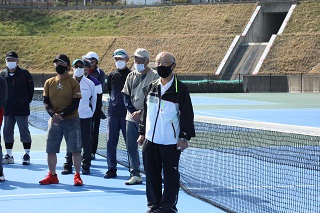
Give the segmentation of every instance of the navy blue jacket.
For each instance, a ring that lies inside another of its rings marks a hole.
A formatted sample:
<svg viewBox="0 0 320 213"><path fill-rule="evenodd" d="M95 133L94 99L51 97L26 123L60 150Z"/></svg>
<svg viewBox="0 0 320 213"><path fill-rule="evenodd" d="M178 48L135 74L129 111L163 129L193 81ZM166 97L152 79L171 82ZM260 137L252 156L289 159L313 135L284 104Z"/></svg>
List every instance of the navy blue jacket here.
<svg viewBox="0 0 320 213"><path fill-rule="evenodd" d="M8 91L8 96L7 101L5 105L5 110L4 114L5 116L9 115L14 116L26 116L30 115L30 104L32 100L34 91L34 83L31 75L28 70L21 68L17 66L14 76L10 76L8 70L1 71L1 76L5 78L7 83Z"/></svg>
<svg viewBox="0 0 320 213"><path fill-rule="evenodd" d="M122 94L121 92L124 86L126 79L131 70L127 68L123 70L121 70L117 69L109 74L108 77L107 82L107 86L109 94L110 99L108 109L108 115L112 116L121 117L125 117L127 112L127 110L124 103L124 99Z"/></svg>

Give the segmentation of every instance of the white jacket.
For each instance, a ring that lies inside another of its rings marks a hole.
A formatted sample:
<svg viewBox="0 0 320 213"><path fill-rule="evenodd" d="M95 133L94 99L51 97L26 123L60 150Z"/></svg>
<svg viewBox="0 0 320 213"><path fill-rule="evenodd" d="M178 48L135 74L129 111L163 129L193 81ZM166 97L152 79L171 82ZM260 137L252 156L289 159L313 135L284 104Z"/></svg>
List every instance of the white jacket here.
<svg viewBox="0 0 320 213"><path fill-rule="evenodd" d="M78 109L79 117L80 119L84 119L88 118L93 117L94 112L96 108L97 96L97 92L95 86L95 84L90 80L84 76L83 76L80 82L80 86L82 98L81 98Z"/></svg>

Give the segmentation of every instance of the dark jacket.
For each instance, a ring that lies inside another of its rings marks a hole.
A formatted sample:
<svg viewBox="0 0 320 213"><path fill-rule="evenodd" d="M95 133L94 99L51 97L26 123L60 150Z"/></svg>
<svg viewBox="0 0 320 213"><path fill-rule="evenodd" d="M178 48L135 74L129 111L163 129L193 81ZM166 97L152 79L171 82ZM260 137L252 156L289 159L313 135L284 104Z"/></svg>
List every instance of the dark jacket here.
<svg viewBox="0 0 320 213"><path fill-rule="evenodd" d="M101 69L97 67L96 66L93 70L89 71L90 76L92 76L98 80L100 82L102 87L102 91L104 91L105 83L105 72Z"/></svg>
<svg viewBox="0 0 320 213"><path fill-rule="evenodd" d="M173 83L165 93L161 96L160 78L149 85L145 99L141 123L139 129L139 135L145 135L147 139L155 143L162 144L174 144L178 142L179 138L184 138L188 140L192 137L195 137L194 116L192 104L190 96L186 85L174 77ZM147 122L149 126L145 126Z"/></svg>
<svg viewBox="0 0 320 213"><path fill-rule="evenodd" d="M121 92L124 86L126 79L131 70L127 68L123 70L121 70L117 69L109 74L108 77L107 82L107 86L109 94L110 99L108 109L108 115L112 116L121 117L125 117L127 112L127 110L124 103L124 99L122 94Z"/></svg>
<svg viewBox="0 0 320 213"><path fill-rule="evenodd" d="M30 115L30 104L32 100L34 91L34 83L31 75L28 70L21 68L17 66L14 76L10 76L8 70L1 71L1 76L5 78L7 83L8 91L8 97L7 101L5 105L5 109L4 116L10 115L15 116L26 116Z"/></svg>
<svg viewBox="0 0 320 213"><path fill-rule="evenodd" d="M0 76L0 108L4 107L5 104L7 99L7 87L5 79Z"/></svg>

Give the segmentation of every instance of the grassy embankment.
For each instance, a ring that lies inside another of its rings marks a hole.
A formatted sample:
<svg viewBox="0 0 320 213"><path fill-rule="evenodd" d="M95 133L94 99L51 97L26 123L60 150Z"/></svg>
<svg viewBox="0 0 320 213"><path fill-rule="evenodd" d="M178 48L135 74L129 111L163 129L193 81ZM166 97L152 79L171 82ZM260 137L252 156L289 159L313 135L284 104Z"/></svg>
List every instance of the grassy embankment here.
<svg viewBox="0 0 320 213"><path fill-rule="evenodd" d="M161 51L171 51L176 55L177 63L177 72L187 74L213 74L221 62L235 35L240 35L255 8L256 4L227 4L223 5L200 5L153 7L122 9L90 10L69 10L65 11L47 10L0 10L0 49L3 56L8 50L16 50L21 59L20 64L34 73L53 72L52 59L57 53L65 53L72 59L78 58L90 51L96 51L100 57L100 67L108 72L114 68L112 53L116 48L125 48L131 55L137 47L144 47L150 51L152 60ZM315 0L299 3L283 34L277 37L275 43L262 67L261 74L270 73L319 73L319 69L316 68L320 57L320 2ZM0 67L4 68L4 61L0 60Z"/></svg>
<svg viewBox="0 0 320 213"><path fill-rule="evenodd" d="M18 52L21 58L21 65L33 72L53 72L52 61L54 55L62 52L69 55L71 59L77 58L89 51L96 51L101 58L100 67L108 72L114 68L112 57L113 51L118 48L125 48L131 55L137 47L144 47L150 51L152 60L161 51L172 51L176 56L178 67L177 72L196 74L205 73L212 73L219 65L235 35L239 34L244 28L255 7L254 4L228 4L224 5L201 5L135 8L118 10L112 9L105 10L63 11L37 10L33 11L21 10L8 11L0 10L1 23L0 28L0 47L2 54L10 50L14 50ZM4 66L5 62L1 61L0 66Z"/></svg>

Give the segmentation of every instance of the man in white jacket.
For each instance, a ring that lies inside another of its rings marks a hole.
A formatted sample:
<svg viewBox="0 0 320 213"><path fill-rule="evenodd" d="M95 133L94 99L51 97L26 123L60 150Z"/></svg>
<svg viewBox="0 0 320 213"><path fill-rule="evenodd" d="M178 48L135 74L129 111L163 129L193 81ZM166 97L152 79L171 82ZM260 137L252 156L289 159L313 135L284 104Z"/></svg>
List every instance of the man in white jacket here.
<svg viewBox="0 0 320 213"><path fill-rule="evenodd" d="M72 66L74 73L73 77L80 83L80 86L82 98L80 100L78 111L80 120L81 130L81 139L83 150L82 170L82 174L86 175L90 174L91 158L92 136L92 120L95 109L96 109L97 95L94 83L90 80L84 76L85 62L80 59L75 59L72 64ZM66 163L72 165L72 153L67 153L66 159ZM61 174L70 174L70 171L63 170Z"/></svg>

